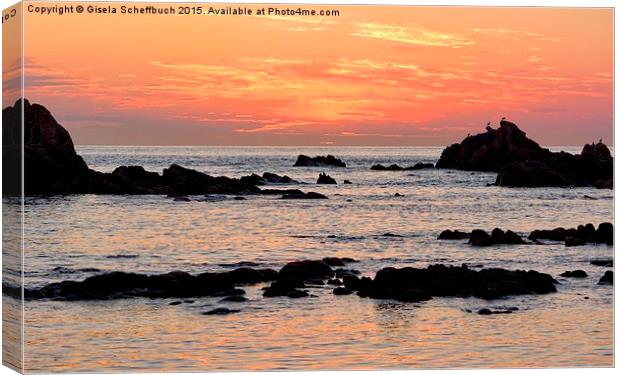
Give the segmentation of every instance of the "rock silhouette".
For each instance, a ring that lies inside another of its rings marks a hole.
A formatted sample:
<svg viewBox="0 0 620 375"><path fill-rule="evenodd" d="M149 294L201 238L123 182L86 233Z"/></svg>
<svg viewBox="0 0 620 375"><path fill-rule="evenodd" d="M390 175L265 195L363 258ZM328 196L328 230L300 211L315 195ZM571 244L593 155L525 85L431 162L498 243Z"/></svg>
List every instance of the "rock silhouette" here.
<svg viewBox="0 0 620 375"><path fill-rule="evenodd" d="M281 176L274 173L264 172L262 176L256 174L252 174L248 176L244 176L240 178L240 182L244 183L257 186L271 184L298 184L299 182L285 175Z"/></svg>
<svg viewBox="0 0 620 375"><path fill-rule="evenodd" d="M391 267L385 268L377 272L374 280L354 279L349 278L344 280L345 287L357 291L361 297L366 297L384 299L393 299L406 302L424 301L436 297L452 296L457 297L476 297L486 299L495 299L511 295L532 294L546 294L556 292L555 284L558 282L550 275L533 271L513 271L495 268L493 269L471 270L465 266L460 267L441 265L431 265L425 269L408 267L399 269Z"/></svg>
<svg viewBox="0 0 620 375"><path fill-rule="evenodd" d="M346 167L346 163L332 155L311 157L301 154L303 155L299 155L293 167Z"/></svg>
<svg viewBox="0 0 620 375"><path fill-rule="evenodd" d="M380 171L403 171L418 170L423 169L434 168L434 165L431 163L416 163L415 165L407 167L403 167L396 164L393 164L389 166L385 166L381 164L378 164L371 166L371 170Z"/></svg>
<svg viewBox="0 0 620 375"><path fill-rule="evenodd" d="M510 245L519 244L526 244L527 242L521 238L522 237L510 230L505 231L499 228L494 228L490 235L485 231L477 228L470 233L463 232L456 230L443 230L438 237L438 239L449 240L469 239L468 243L474 246Z"/></svg>
<svg viewBox="0 0 620 375"><path fill-rule="evenodd" d="M552 152L530 139L514 123L502 120L498 129L488 127L485 133L469 136L460 143L454 144L444 149L436 167L466 170L498 172L495 185L512 187L573 186L591 186L611 188L613 184L613 159L609 150L603 143L585 145L580 155L575 155L564 152Z"/></svg>
<svg viewBox="0 0 620 375"><path fill-rule="evenodd" d="M609 223L602 223L595 229L594 225L590 223L585 225L580 225L576 228L570 228L566 229L561 227L549 230L535 230L531 232L528 238L531 240L539 240L564 241L566 246L579 246L588 243L613 245L613 224Z"/></svg>
<svg viewBox="0 0 620 375"><path fill-rule="evenodd" d="M447 229L449 230L445 230L440 233L437 239L450 240L452 240L469 239L470 235L471 234L463 232L456 230L451 230Z"/></svg>
<svg viewBox="0 0 620 375"><path fill-rule="evenodd" d="M318 178L317 180L317 184L337 184L336 180L334 179L330 176L324 173L320 173Z"/></svg>
<svg viewBox="0 0 620 375"><path fill-rule="evenodd" d="M598 283L600 285L613 285L613 271L606 271L602 277L600 279Z"/></svg>
<svg viewBox="0 0 620 375"><path fill-rule="evenodd" d="M185 272L177 271L159 275L150 275L121 272L112 272L89 277L82 281L65 281L50 284L39 289L26 289L24 293L26 299L38 299L47 298L71 300L90 300L113 299L136 297L165 298L180 298L210 296L226 296L244 294L243 290L235 288L236 286L245 285L274 280L278 274L275 270L266 269L240 268L229 272L219 273L202 273L195 276Z"/></svg>
<svg viewBox="0 0 620 375"><path fill-rule="evenodd" d="M588 276L586 272L582 270L575 270L573 271L567 271L561 274L560 276L570 278L585 278Z"/></svg>
<svg viewBox="0 0 620 375"><path fill-rule="evenodd" d="M21 194L21 187L15 176L19 176L21 168L21 112L23 103L24 123L24 190L26 195L81 194L165 194L175 198L190 195L217 194L233 195L268 194L257 187L258 184L273 183L293 183L297 182L286 176L281 176L271 173L264 173L262 177L255 175L240 179L225 177L213 177L208 174L174 164L163 170L162 174L146 171L142 166L120 166L110 173L104 173L92 170L76 152L70 135L66 129L59 124L44 106L20 99L13 106L3 109L3 165L7 178L2 191L8 194ZM306 199L319 197L314 194L299 193ZM327 161L332 163L332 158L327 157Z"/></svg>

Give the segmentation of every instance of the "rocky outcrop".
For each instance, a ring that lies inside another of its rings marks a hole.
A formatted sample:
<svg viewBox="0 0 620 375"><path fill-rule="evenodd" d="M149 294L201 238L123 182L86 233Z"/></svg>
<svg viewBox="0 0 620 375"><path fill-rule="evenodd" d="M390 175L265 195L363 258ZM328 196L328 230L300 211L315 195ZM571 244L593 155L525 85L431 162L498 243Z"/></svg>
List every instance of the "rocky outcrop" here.
<svg viewBox="0 0 620 375"><path fill-rule="evenodd" d="M568 278L585 278L588 276L586 272L582 270L575 270L573 271L567 271L563 272L560 276Z"/></svg>
<svg viewBox="0 0 620 375"><path fill-rule="evenodd" d="M297 200L316 199L328 199L328 197L322 194L314 192L310 192L304 193L303 192L300 194L283 194L281 198L281 199L292 200Z"/></svg>
<svg viewBox="0 0 620 375"><path fill-rule="evenodd" d="M264 289L263 297L278 297L285 296L291 298L297 298L308 297L309 293L301 288L305 288L307 284L319 285L323 284L323 280L331 278L335 273L328 264L322 260L304 260L302 261L297 261L286 264L278 273L276 280L269 286Z"/></svg>
<svg viewBox="0 0 620 375"><path fill-rule="evenodd" d="M485 133L469 136L460 143L451 145L444 150L435 167L468 170L498 172L495 184L499 186L521 187L564 186L595 186L601 188L611 188L613 184L613 159L609 150L603 143L585 145L580 155L575 155L564 152L553 152L542 147L532 140L513 123L502 120L498 129L494 129L488 126Z"/></svg>
<svg viewBox="0 0 620 375"><path fill-rule="evenodd" d="M601 285L613 285L613 271L606 271L602 277L599 280L598 284Z"/></svg>
<svg viewBox="0 0 620 375"><path fill-rule="evenodd" d="M98 172L88 168L85 162L76 152L71 137L66 129L60 125L46 108L38 104L31 104L26 100L20 100L14 106L3 109L3 162L7 167L7 181L15 181L15 176L20 176L20 170L21 150L21 112L23 103L24 119L24 145L23 149L24 167L24 190L26 195L73 194L163 194L174 196L212 194L231 194L235 195L260 194L261 191L254 182L225 177L214 177L204 173L173 164L161 174L150 172L139 166L122 166L109 173ZM288 177L265 173L263 179L269 182L287 183L292 181ZM7 183L4 189L19 194L21 188L18 183Z"/></svg>
<svg viewBox="0 0 620 375"><path fill-rule="evenodd" d="M252 174L248 176L242 176L240 179L241 182L246 184L258 186L270 184L298 184L299 182L285 175L281 176L274 173L266 172L261 176L256 174Z"/></svg>
<svg viewBox="0 0 620 375"><path fill-rule="evenodd" d="M546 294L556 292L556 280L547 274L534 271L508 270L495 268L476 271L463 266L459 267L440 265L431 265L425 269L408 267L399 269L390 267L378 271L374 279L344 279L345 288L356 290L359 296L382 299L393 299L406 302L424 301L434 297L452 296L457 297L476 297L490 300L512 295L537 294Z"/></svg>
<svg viewBox="0 0 620 375"><path fill-rule="evenodd" d="M263 288L263 297L278 297L301 298L311 296L305 288L327 284L337 286L333 293L337 295L347 295L357 291L358 296L380 299L393 299L405 302L417 302L443 296L466 297L477 297L487 299L494 299L512 295L531 294L545 294L555 292L556 281L550 275L533 271L513 271L495 268L476 271L470 269L465 265L458 267L442 265L432 265L422 269L408 267L400 269L390 267L379 270L373 278L356 276L358 271L341 269L333 270L329 264L341 265L355 261L350 258L329 257L322 260L304 260L287 263L280 271L242 267L229 272L192 274L178 271L157 275L117 272L106 273L86 278L82 281L65 281L50 284L40 289L24 289L25 299L90 300L100 300L139 297L160 298L184 298L210 296L225 296L220 302L243 302L248 299L240 296L246 293L239 286L268 282L273 283ZM3 284L3 294L21 299L21 289ZM178 305L182 302L177 301L169 305ZM608 282L608 275L603 281Z"/></svg>
<svg viewBox="0 0 620 375"><path fill-rule="evenodd" d="M75 151L73 143L68 131L59 124L45 107L37 104L30 104L28 100L18 100L13 107L8 107L2 110L3 122L3 134L6 138L3 142L3 160L10 165L20 165L21 151L21 122L22 104L24 117L23 128L24 189L27 194L37 194L63 190L79 178L88 178L90 171L82 158Z"/></svg>
<svg viewBox="0 0 620 375"><path fill-rule="evenodd" d="M233 271L221 273L205 273L194 275L184 272L177 271L159 275L148 275L135 273L117 272L107 273L90 277L82 281L64 281L47 285L39 289L28 289L24 291L26 299L94 300L127 298L132 297L167 298L179 298L209 296L219 296L245 294L243 290L237 288L235 286L252 284L274 280L278 274L275 270L263 269L240 268Z"/></svg>
<svg viewBox="0 0 620 375"><path fill-rule="evenodd" d="M371 166L371 170L380 171L403 171L418 170L423 169L434 168L434 165L431 163L416 163L415 165L407 167L403 167L396 164L393 164L389 166L385 166L381 164L378 164Z"/></svg>
<svg viewBox="0 0 620 375"><path fill-rule="evenodd" d="M531 232L528 238L531 240L539 240L564 241L566 246L577 246L584 245L587 243L613 245L613 224L609 223L602 223L595 229L594 225L590 223L585 225L580 225L576 228L570 228L566 229L561 227L549 230L535 230Z"/></svg>
<svg viewBox="0 0 620 375"><path fill-rule="evenodd" d="M613 267L613 259L597 259L589 261L591 262L589 263L596 266L605 267Z"/></svg>
<svg viewBox="0 0 620 375"><path fill-rule="evenodd" d="M438 235L438 239L450 240L469 239L468 243L474 246L481 246L504 245L527 244L527 242L521 238L522 237L510 230L505 231L499 228L494 228L490 235L485 231L477 228L470 233L463 232L456 230L445 230Z"/></svg>
<svg viewBox="0 0 620 375"><path fill-rule="evenodd" d="M346 163L332 155L311 157L301 154L303 155L299 155L293 167L346 167Z"/></svg>
<svg viewBox="0 0 620 375"><path fill-rule="evenodd" d="M316 183L319 184L337 184L336 180L334 179L330 176L324 173L320 173Z"/></svg>
<svg viewBox="0 0 620 375"><path fill-rule="evenodd" d="M468 243L473 246L484 247L493 245L493 241L491 237L488 233L483 230L479 229L475 229L470 234Z"/></svg>
<svg viewBox="0 0 620 375"><path fill-rule="evenodd" d="M437 239L448 240L452 240L469 239L470 235L469 233L458 231L460 230L449 230L449 229L441 232L437 238Z"/></svg>

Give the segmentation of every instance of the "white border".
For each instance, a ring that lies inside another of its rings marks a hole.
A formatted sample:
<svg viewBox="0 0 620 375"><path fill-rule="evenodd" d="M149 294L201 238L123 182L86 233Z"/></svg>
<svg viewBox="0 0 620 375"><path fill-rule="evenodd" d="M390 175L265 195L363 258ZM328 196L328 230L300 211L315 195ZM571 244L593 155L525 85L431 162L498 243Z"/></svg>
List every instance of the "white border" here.
<svg viewBox="0 0 620 375"><path fill-rule="evenodd" d="M588 1L578 0L541 0L533 1L525 0L521 1L509 0L462 0L440 1L392 0L385 1L375 0L314 0L310 1L296 0L282 0L278 1L268 0L243 0L236 3L312 4L340 4L345 5L366 4L389 5L422 5L447 6L451 5L474 6L545 6L568 7L611 7L615 8L616 2L608 0L592 0ZM471 370L421 370L385 371L372 371L375 373L395 375L414 374L425 375L457 372L464 375L481 374L517 374L526 373L530 374L542 372L548 374L566 374L571 375L584 373L607 374L615 373L614 369L589 369L585 368L575 369L561 369ZM614 147L619 144L620 135L616 132L615 114L619 108L619 103L615 94L618 88L618 81L614 80ZM339 372L331 371L319 372L313 371L303 373L309 375L333 374L352 375L360 372L346 371ZM126 1L130 2L162 2L187 3L193 1L165 0L151 0L149 1ZM0 0L0 5L2 9L9 7L18 1ZM0 365L0 375L11 374L16 372ZM618 314L614 314L615 322L614 327L615 333L614 337L617 338ZM256 374L250 372L222 373L211 372L207 374ZM212 0L204 3L235 3L234 1ZM614 311L617 311L618 289L615 288ZM619 29L614 21L614 48ZM619 208L615 204L615 195L614 197L614 219L618 216ZM618 59L618 52L615 48L614 55L614 78L616 63ZM618 175L619 165L615 162L613 174ZM615 236L618 240L620 231L615 224ZM295 372L267 372L275 374L292 374ZM617 261L618 252L614 249L614 257ZM81 2L78 0L69 0L65 2ZM0 172L0 185L3 180ZM0 48L0 58L2 52Z"/></svg>

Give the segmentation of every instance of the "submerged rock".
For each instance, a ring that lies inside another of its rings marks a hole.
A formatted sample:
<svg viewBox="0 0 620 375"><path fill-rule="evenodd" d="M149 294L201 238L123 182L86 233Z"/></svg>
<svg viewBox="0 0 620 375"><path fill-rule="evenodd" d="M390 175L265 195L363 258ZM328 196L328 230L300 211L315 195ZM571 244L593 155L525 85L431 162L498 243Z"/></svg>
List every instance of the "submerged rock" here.
<svg viewBox="0 0 620 375"><path fill-rule="evenodd" d="M434 168L434 164L430 163L416 163L415 165L407 167L403 167L396 164L393 164L389 166L385 166L381 164L378 164L371 166L371 170L380 171L403 171L418 170L423 169Z"/></svg>
<svg viewBox="0 0 620 375"><path fill-rule="evenodd" d="M264 172L262 176L256 174L252 174L248 176L244 176L240 178L241 182L257 186L271 184L298 184L299 182L285 175L281 176L274 173Z"/></svg>
<svg viewBox="0 0 620 375"><path fill-rule="evenodd" d="M333 290L333 294L336 295L349 295L353 293L353 291L344 287L338 287Z"/></svg>
<svg viewBox="0 0 620 375"><path fill-rule="evenodd" d="M221 303L227 302L240 303L248 301L249 300L245 297L241 295L233 295L224 298L219 301Z"/></svg>
<svg viewBox="0 0 620 375"><path fill-rule="evenodd" d="M590 264L603 267L613 267L613 259L596 259L590 261Z"/></svg>
<svg viewBox="0 0 620 375"><path fill-rule="evenodd" d="M203 315L226 315L234 313L240 312L240 310L230 309L221 307L203 313Z"/></svg>
<svg viewBox="0 0 620 375"><path fill-rule="evenodd" d="M380 171L400 171L409 170L412 168L410 167L402 167L396 164L393 164L389 166L385 166L381 164L378 164L371 166L371 170Z"/></svg>
<svg viewBox="0 0 620 375"><path fill-rule="evenodd" d="M346 163L332 155L311 157L304 155L299 155L293 167L346 167Z"/></svg>
<svg viewBox="0 0 620 375"><path fill-rule="evenodd" d="M477 311L477 313L480 315L484 315L503 314L509 314L513 312L512 310L491 310L487 308L483 308Z"/></svg>
<svg viewBox="0 0 620 375"><path fill-rule="evenodd" d="M296 194L284 194L281 199L328 199L328 197L322 194L314 192L306 192L308 193Z"/></svg>
<svg viewBox="0 0 620 375"><path fill-rule="evenodd" d="M336 180L334 179L330 176L324 173L320 173L318 178L317 180L317 184L337 184Z"/></svg>
<svg viewBox="0 0 620 375"><path fill-rule="evenodd" d="M585 278L588 276L586 272L582 270L576 270L574 271L567 271L561 274L560 276L570 278Z"/></svg>
<svg viewBox="0 0 620 375"><path fill-rule="evenodd" d="M262 189L259 194L266 195L303 195L306 194L302 191L298 189Z"/></svg>

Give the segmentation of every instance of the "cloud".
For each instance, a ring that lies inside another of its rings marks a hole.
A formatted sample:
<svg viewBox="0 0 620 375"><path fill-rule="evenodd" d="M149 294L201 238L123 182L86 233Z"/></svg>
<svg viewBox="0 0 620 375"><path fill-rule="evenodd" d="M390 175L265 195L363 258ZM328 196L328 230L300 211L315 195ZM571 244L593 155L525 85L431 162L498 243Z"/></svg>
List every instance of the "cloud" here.
<svg viewBox="0 0 620 375"><path fill-rule="evenodd" d="M540 40L556 42L560 42L562 39L558 37L554 37L530 31L522 28L520 29L491 28L490 28L472 28L468 30L476 34L481 34L499 38L506 38L506 37L518 40L524 39L533 40L533 39Z"/></svg>
<svg viewBox="0 0 620 375"><path fill-rule="evenodd" d="M414 45L444 47L460 48L474 44L474 41L457 34L443 32L432 30L416 25L405 26L373 23L357 23L357 29L350 35L359 37L379 39L384 40Z"/></svg>

